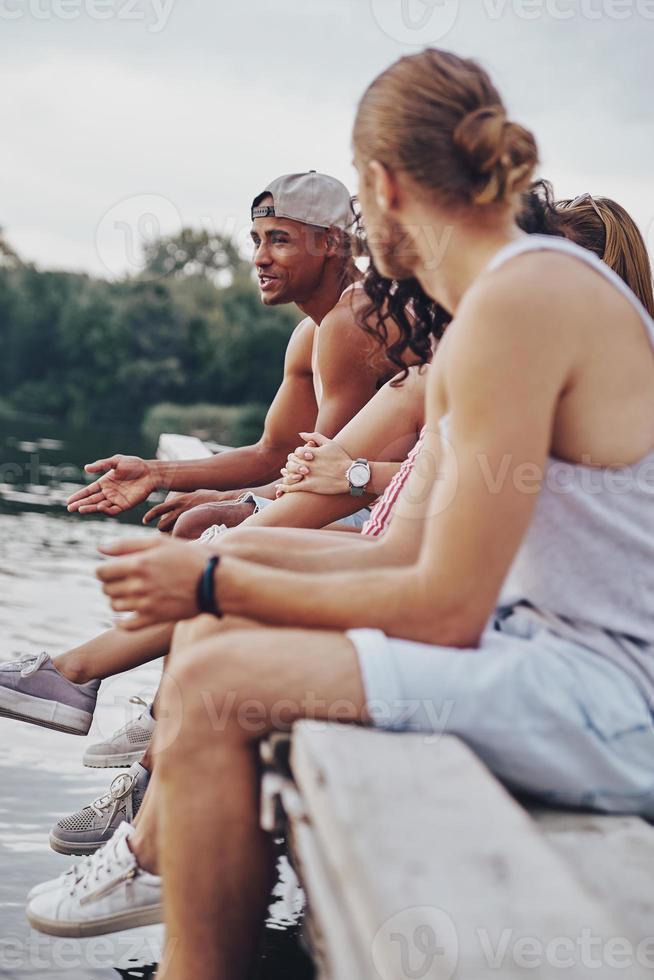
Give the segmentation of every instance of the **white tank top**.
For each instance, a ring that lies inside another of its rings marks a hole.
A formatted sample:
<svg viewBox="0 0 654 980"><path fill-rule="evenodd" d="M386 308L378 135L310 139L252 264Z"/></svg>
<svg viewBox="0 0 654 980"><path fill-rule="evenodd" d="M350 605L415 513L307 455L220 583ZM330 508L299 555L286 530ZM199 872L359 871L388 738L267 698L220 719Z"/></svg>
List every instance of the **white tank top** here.
<svg viewBox="0 0 654 980"><path fill-rule="evenodd" d="M640 681L645 681L649 693L654 699L654 450L635 464L617 469L595 468L550 457L531 524L517 552L500 594L500 607L526 602L583 630L592 638L589 645L620 663ZM654 321L623 280L595 255L566 240L543 236L530 236L499 250L488 267L491 272L523 252L546 250L563 252L591 267L616 287L637 311L654 350Z"/></svg>

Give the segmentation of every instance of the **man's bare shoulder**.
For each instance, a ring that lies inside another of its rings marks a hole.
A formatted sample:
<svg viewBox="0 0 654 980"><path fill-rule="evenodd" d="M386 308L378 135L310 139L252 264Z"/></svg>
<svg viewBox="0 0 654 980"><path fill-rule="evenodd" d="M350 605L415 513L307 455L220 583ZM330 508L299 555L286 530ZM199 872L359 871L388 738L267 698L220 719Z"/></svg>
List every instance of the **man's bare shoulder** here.
<svg viewBox="0 0 654 980"><path fill-rule="evenodd" d="M376 362L380 352L379 346L361 327L357 308L347 294L323 319L318 331L318 359L321 369L329 361L341 366L349 362L352 371L365 371L371 360Z"/></svg>
<svg viewBox="0 0 654 980"><path fill-rule="evenodd" d="M320 326L319 334L321 346L335 348L345 343L349 348L355 347L360 351L362 346L365 342L364 338L370 339L360 326L364 314L372 303L361 286L357 286L345 293L323 319Z"/></svg>
<svg viewBox="0 0 654 980"><path fill-rule="evenodd" d="M286 353L286 373L307 374L312 374L312 356L316 325L310 317L305 317L296 327L290 337Z"/></svg>
<svg viewBox="0 0 654 980"><path fill-rule="evenodd" d="M593 269L561 252L542 251L523 253L495 270L483 274L463 298L454 321L455 329L447 332L444 347L451 347L465 335L469 339L486 339L489 344L529 346L535 348L560 343L569 348L574 345L576 329L587 316L589 297L605 285Z"/></svg>
<svg viewBox="0 0 654 980"><path fill-rule="evenodd" d="M448 389L455 383L460 396L473 401L482 392L497 404L505 403L510 392L522 391L526 399L536 399L537 393L548 395L570 383L583 352L583 331L578 329L578 322L587 317L588 288L599 276L563 255L550 252L531 252L520 256L496 270L483 274L464 296L436 356L441 377Z"/></svg>

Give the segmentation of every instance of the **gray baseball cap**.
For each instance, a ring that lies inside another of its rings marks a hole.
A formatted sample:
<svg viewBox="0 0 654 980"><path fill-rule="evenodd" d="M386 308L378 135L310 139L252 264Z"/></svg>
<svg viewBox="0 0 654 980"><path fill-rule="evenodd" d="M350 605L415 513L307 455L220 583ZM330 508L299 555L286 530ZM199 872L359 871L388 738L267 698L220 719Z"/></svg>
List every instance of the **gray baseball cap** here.
<svg viewBox="0 0 654 980"><path fill-rule="evenodd" d="M305 173L291 174L280 177L273 181L253 199L251 211L252 218L272 216L289 219L324 228L335 227L345 230L352 224L354 217L352 210L350 193L345 185L333 177L313 171ZM273 206L260 206L259 203L267 194L273 197Z"/></svg>

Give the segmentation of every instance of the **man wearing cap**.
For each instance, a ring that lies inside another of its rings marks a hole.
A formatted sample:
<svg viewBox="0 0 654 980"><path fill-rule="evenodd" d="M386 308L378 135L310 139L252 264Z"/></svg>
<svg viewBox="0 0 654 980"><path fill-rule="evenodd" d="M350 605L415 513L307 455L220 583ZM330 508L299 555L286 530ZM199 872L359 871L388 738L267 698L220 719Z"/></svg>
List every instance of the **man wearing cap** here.
<svg viewBox="0 0 654 980"><path fill-rule="evenodd" d="M234 526L273 500L281 466L298 443L298 432L318 431L331 438L368 402L380 385L394 373L393 365L357 324L357 315L367 302L351 252L349 229L354 220L349 190L335 178L313 171L277 178L253 199L251 211L254 260L262 303L271 306L295 302L305 316L292 335L287 349L283 382L269 410L261 439L254 445L228 451L208 459L171 462L119 455L87 465L87 472L105 474L69 499L68 510L83 513L103 512L114 516L143 502L156 488L183 492L152 509L143 519L147 523L158 520L160 529L170 531L181 514L180 530L184 537L197 537L212 525Z"/></svg>

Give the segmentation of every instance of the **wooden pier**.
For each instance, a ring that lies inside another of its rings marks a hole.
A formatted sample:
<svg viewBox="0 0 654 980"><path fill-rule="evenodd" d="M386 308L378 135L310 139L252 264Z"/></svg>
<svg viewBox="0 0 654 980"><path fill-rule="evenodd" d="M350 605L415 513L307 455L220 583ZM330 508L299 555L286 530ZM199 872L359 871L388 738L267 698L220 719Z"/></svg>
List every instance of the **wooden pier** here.
<svg viewBox="0 0 654 980"><path fill-rule="evenodd" d="M304 722L296 725L291 740L276 737L263 747L268 770L264 778L263 822L270 829L284 827L293 861L308 900L306 935L321 980L512 980L568 978L576 980L645 980L654 976L654 828L638 818L543 810L529 812L513 799L469 749L455 737L386 733L347 726Z"/></svg>

